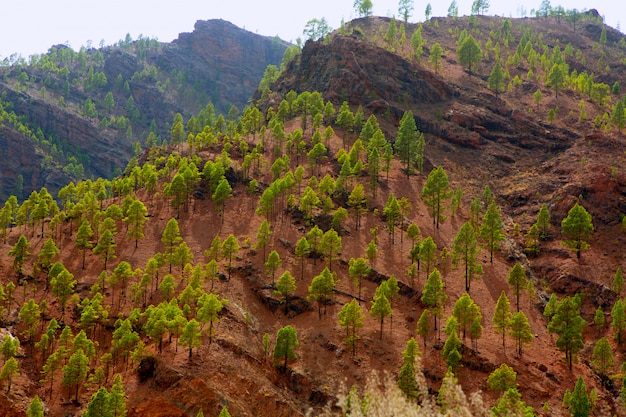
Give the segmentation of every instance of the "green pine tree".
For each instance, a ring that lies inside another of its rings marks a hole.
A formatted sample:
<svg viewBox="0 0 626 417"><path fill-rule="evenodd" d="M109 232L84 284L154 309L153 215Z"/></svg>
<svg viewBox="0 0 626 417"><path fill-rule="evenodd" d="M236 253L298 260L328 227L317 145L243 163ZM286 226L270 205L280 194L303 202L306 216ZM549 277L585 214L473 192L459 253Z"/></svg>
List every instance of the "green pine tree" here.
<svg viewBox="0 0 626 417"><path fill-rule="evenodd" d="M350 302L345 304L338 314L339 325L343 327L346 331L346 344L352 351L352 356L354 357L356 353L356 342L360 339L358 332L364 325L365 316L358 301L353 298Z"/></svg>
<svg viewBox="0 0 626 417"><path fill-rule="evenodd" d="M274 350L273 357L275 366L280 366L284 372L286 372L288 363L295 360L297 358L295 349L299 344L295 327L288 325L278 330Z"/></svg>
<svg viewBox="0 0 626 417"><path fill-rule="evenodd" d="M576 382L574 390L571 395L569 410L572 417L589 417L591 410L591 403L590 403L586 387L586 385L582 376L579 376Z"/></svg>
<svg viewBox="0 0 626 417"><path fill-rule="evenodd" d="M506 350L505 339L506 333L510 326L511 313L510 308L510 304L505 292L502 291L498 300L496 304L492 321L494 325L494 331L499 334L502 334L502 338L503 350Z"/></svg>
<svg viewBox="0 0 626 417"><path fill-rule="evenodd" d="M448 199L452 194L452 190L450 190L448 177L443 167L439 166L430 172L421 192L421 197L429 212L433 218L433 225L437 228L439 227L439 223L443 223L447 217L443 214L444 204L444 200Z"/></svg>
<svg viewBox="0 0 626 417"><path fill-rule="evenodd" d="M576 253L577 258L580 259L582 251L589 249L589 245L588 241L593 233L594 229L591 216L584 207L576 203L569 211L567 217L562 220L561 225L562 232L567 239L562 243Z"/></svg>
<svg viewBox="0 0 626 417"><path fill-rule="evenodd" d="M500 244L505 238L503 231L503 224L499 209L495 202L491 202L488 207L479 230L478 235L483 241L485 247L489 250L490 256L490 262L493 263L493 252L499 248Z"/></svg>

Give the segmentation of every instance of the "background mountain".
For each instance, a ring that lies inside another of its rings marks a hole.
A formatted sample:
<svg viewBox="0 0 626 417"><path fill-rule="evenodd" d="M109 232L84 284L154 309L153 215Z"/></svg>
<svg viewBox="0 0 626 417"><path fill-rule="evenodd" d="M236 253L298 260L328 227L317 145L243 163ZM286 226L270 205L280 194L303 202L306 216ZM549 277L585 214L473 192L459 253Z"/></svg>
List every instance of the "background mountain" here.
<svg viewBox="0 0 626 417"><path fill-rule="evenodd" d="M623 129L626 37L603 24L594 11L529 19L508 19L482 16L434 18L419 25L376 17L354 20L321 41L309 41L273 82L262 85L239 118L221 122L198 103L196 115L162 120L172 126L181 123L186 140L158 145L151 142L116 180L85 181L62 188L58 214L46 193L36 193L13 209L9 199L0 215L12 210L16 217L0 248L0 273L4 287L4 326L22 342L16 354L20 375L0 372L3 385L13 375L12 390L0 393L0 415L22 415L34 395L45 399L48 415L82 415L98 389L113 390L112 376L121 374L129 416L184 416L217 415L225 405L236 416L341 415L363 397L373 413L387 400L396 412L419 403L425 416L440 412L437 395L443 408L457 406L469 415L523 414L530 405L536 415L569 415L564 399L582 376L596 416L625 415L623 359L626 322L618 270L624 266L626 194ZM462 262L451 262L460 229L482 230L492 201L501 213L503 240L492 256L481 237L475 264L483 270L467 289ZM517 299L507 278L518 261L533 284L524 287L518 303L530 326L530 343L516 348L514 338L493 324L500 296L507 293L514 313ZM52 345L41 342L52 317L76 335L82 330L95 343L84 380L62 382L67 369L45 367L53 351L66 357L88 342L70 343L60 329L50 331ZM570 366L549 313L555 300L566 300L584 321ZM594 230L580 258L563 244L562 221L577 203L590 213ZM443 219L437 228L423 192L434 167L446 172L454 195L444 198ZM415 148L411 170L405 168L400 124L412 119L424 137L423 164L420 168ZM456 306L467 291L482 317L471 331L452 330ZM353 352L346 339L351 332L338 322L338 313L358 297L364 315ZM75 287L64 293L58 267L45 267L44 245L50 238L61 251L51 257L76 278ZM440 309L429 307L427 279L435 266L440 270L447 298ZM515 370L517 390L494 389L487 379L503 363ZM296 356L284 365L277 334L289 324L297 330ZM469 71L460 47L471 35L482 49ZM416 400L396 391L397 383L410 367L414 366L417 388L403 386ZM209 293L226 304L210 321L204 308ZM146 206L142 236L134 234L133 207ZM374 305L382 309L382 295L391 297L392 316L379 320ZM29 298L39 305L46 300L42 315L29 325ZM356 283L353 265L360 258L372 269ZM420 352L418 361L408 361L407 342L414 336ZM550 214L542 237L537 227L543 205ZM27 239L30 253L18 260L18 243ZM334 276L334 289L323 294L322 278ZM193 336L191 319L201 322L202 336ZM501 84L492 75L497 64L502 68ZM283 284L289 271L296 289ZM384 287L395 277L397 293ZM596 346L609 346L600 361ZM171 61L193 61L194 54ZM436 323L425 311L442 316ZM326 237L320 247L316 229ZM456 381L446 371L453 364ZM185 97L170 97L176 105Z"/></svg>
<svg viewBox="0 0 626 417"><path fill-rule="evenodd" d="M12 194L21 199L44 186L54 194L69 181L84 178L111 178L122 171L134 153L135 143L145 144L149 132L154 133L156 143L170 140L173 117L179 112L186 120L205 108L204 117L216 118L220 114L227 116L232 105L241 110L257 88L267 65L279 65L288 44L276 38L263 37L244 30L222 20L197 21L193 33L183 33L171 43L161 43L152 39L126 39L113 46L104 48L82 48L78 53L62 45L53 46L48 53L36 57L29 62L0 68L0 100L2 127L0 138L0 198L5 199Z"/></svg>

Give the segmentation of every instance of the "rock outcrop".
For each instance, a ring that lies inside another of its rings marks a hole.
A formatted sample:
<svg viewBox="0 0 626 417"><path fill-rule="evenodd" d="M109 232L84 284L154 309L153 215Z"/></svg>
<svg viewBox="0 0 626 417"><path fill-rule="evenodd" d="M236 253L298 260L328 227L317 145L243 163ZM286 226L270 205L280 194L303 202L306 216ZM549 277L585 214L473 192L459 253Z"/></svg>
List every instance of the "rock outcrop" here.
<svg viewBox="0 0 626 417"><path fill-rule="evenodd" d="M0 92L5 110L14 113L23 125L40 136L37 140L13 123L0 122L0 202L15 193L20 201L33 191L45 186L53 195L71 180L102 177L110 178L123 169L133 155L133 147L136 142L144 142L151 130L162 140L169 140L172 120L177 113L182 114L185 122L212 101L217 113L226 114L232 105L242 109L254 93L268 64L279 65L288 44L280 39L260 36L221 20L197 21L193 33L183 33L170 44L148 43L143 41L96 50L85 50L78 54L61 45L52 47L47 57L54 65L38 64L0 68ZM94 72L105 74L106 84L89 88L89 78ZM66 168L72 157L84 167L84 176ZM88 99L94 104L98 116L86 116L85 106ZM112 93L115 104L110 110L104 107L106 93Z"/></svg>
<svg viewBox="0 0 626 417"><path fill-rule="evenodd" d="M240 109L245 106L256 90L267 66L271 64L279 66L283 55L289 44L277 38L264 37L239 28L225 20L196 21L193 33L181 33L153 62L160 68L168 72L183 71L190 85L201 85L218 112L227 113L231 105L235 105Z"/></svg>

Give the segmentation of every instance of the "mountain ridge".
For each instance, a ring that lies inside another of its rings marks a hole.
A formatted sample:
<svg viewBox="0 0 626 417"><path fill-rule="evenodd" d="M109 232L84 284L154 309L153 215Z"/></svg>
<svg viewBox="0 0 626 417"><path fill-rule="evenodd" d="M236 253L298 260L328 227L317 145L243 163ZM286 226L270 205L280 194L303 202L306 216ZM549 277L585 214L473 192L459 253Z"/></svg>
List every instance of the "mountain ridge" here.
<svg viewBox="0 0 626 417"><path fill-rule="evenodd" d="M283 53L288 44L279 40L254 34L221 20L197 22L194 32L182 34L169 45L145 38L102 49L81 49L78 53L62 45L56 45L29 65L0 68L0 93L9 112L13 112L21 124L3 123L5 134L0 136L0 147L8 150L3 155L15 155L1 138L11 135L24 142L22 155L33 155L35 158L5 158L0 191L0 198L5 199L12 194L18 194L19 199L26 198L32 191L46 186L54 195L64 183L84 176L112 178L114 174L121 172L133 155L133 148L136 142L144 143L150 130L162 141L170 138L170 122L177 112L188 118L212 101L216 113L226 115L231 105L243 108L258 86L267 64L280 65ZM107 93L112 93L113 105L105 103ZM74 176L74 165L83 167ZM33 134L23 134L24 125ZM91 102L89 112L86 107L88 98ZM23 170L20 184L16 181Z"/></svg>

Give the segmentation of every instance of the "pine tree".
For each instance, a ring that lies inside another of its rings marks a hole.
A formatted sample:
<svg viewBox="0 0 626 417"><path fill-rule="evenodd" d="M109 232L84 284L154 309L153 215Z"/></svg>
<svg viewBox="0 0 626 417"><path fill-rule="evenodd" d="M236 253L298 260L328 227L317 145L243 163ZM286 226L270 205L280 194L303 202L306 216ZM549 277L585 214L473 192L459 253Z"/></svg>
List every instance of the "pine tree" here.
<svg viewBox="0 0 626 417"><path fill-rule="evenodd" d="M68 363L63 368L63 376L62 385L68 387L75 387L75 401L78 401L79 390L89 371L89 359L80 348L70 357Z"/></svg>
<svg viewBox="0 0 626 417"><path fill-rule="evenodd" d="M301 270L301 275L300 279L302 280L304 277L304 258L310 254L311 250L310 245L306 237L304 236L297 241L295 248L295 253L296 257L300 258Z"/></svg>
<svg viewBox="0 0 626 417"><path fill-rule="evenodd" d="M567 363L570 370L572 369L573 357L585 346L582 337L582 332L587 322L580 316L579 305L579 298L565 297L558 304L548 326L548 332L555 333L559 336L556 343L559 350L564 352Z"/></svg>
<svg viewBox="0 0 626 417"><path fill-rule="evenodd" d="M42 247L37 259L37 268L47 273L52 263L52 260L57 257L60 251L54 242L51 238L48 238Z"/></svg>
<svg viewBox="0 0 626 417"><path fill-rule="evenodd" d="M393 308L393 300L399 292L399 287L398 282L394 275L392 275L386 280L382 281L380 285L376 289L375 293L375 297L380 294L384 294L388 301L391 308ZM393 325L393 314L390 314L390 332L392 331Z"/></svg>
<svg viewBox="0 0 626 417"><path fill-rule="evenodd" d="M455 303L453 310L453 315L457 320L459 325L463 332L463 338L465 341L466 334L475 320L481 321L482 317L479 306L472 300L468 293L464 293Z"/></svg>
<svg viewBox="0 0 626 417"><path fill-rule="evenodd" d="M615 274L613 281L613 289L615 293L616 293L618 297L620 296L624 286L624 279L622 271L623 270L619 267L618 267Z"/></svg>
<svg viewBox="0 0 626 417"><path fill-rule="evenodd" d="M280 297L280 301L285 304L285 314L289 310L291 295L295 292L297 288L295 279L289 271L285 271L279 278L276 283L276 290L273 292Z"/></svg>
<svg viewBox="0 0 626 417"><path fill-rule="evenodd" d="M122 376L119 374L115 374L114 382L109 395L109 405L111 410L114 417L126 417L127 413L126 407L127 399L126 395L123 388Z"/></svg>
<svg viewBox="0 0 626 417"><path fill-rule="evenodd" d="M425 149L426 145L425 138L423 133L418 131L416 143L416 158L415 156L416 167L419 172L423 172L424 154Z"/></svg>
<svg viewBox="0 0 626 417"><path fill-rule="evenodd" d="M225 203L228 198L232 195L232 189L228 181L224 177L218 184L212 196L212 200L217 207L219 212L221 216L221 221L223 225L224 219L224 215Z"/></svg>
<svg viewBox="0 0 626 417"><path fill-rule="evenodd" d="M455 217L456 217L456 212L461 208L461 204L463 201L463 189L460 185L453 191L452 196L450 200L450 216Z"/></svg>
<svg viewBox="0 0 626 417"><path fill-rule="evenodd" d="M517 388L508 388L498 400L496 406L492 407L491 411L494 417L523 416L531 416L535 415L535 411L531 406L527 406L525 402L520 399L522 397Z"/></svg>
<svg viewBox="0 0 626 417"><path fill-rule="evenodd" d="M7 381L7 393L9 393L11 389L12 381L14 377L20 375L19 369L19 365L17 361L14 357L9 357L5 362L0 372L0 380Z"/></svg>
<svg viewBox="0 0 626 417"><path fill-rule="evenodd" d="M228 277L230 280L230 275L232 267L232 260L236 253L240 250L240 246L236 237L232 233L223 241L221 249L224 258L228 260Z"/></svg>
<svg viewBox="0 0 626 417"><path fill-rule="evenodd" d="M421 299L421 300L430 310L434 317L434 329L438 330L437 321L442 315L443 311L443 307L447 298L444 288L444 284L441 280L441 276L438 270L436 268L429 276L425 284Z"/></svg>
<svg viewBox="0 0 626 417"><path fill-rule="evenodd" d="M513 288L513 292L516 297L516 305L518 313L520 310L520 305L519 301L521 293L527 286L528 281L525 270L518 261L510 271L507 279L507 283Z"/></svg>
<svg viewBox="0 0 626 417"><path fill-rule="evenodd" d="M544 317L545 317L550 320L554 315L556 312L556 308L558 304L558 299L555 293L552 293L549 299L544 308L544 312L543 313Z"/></svg>
<svg viewBox="0 0 626 417"><path fill-rule="evenodd" d="M454 412L454 408L458 403L458 392L456 388L458 385L458 381L451 369L448 369L442 381L437 398L437 403L441 406L440 413L444 415L449 414L450 416Z"/></svg>
<svg viewBox="0 0 626 417"><path fill-rule="evenodd" d="M575 252L578 259L580 259L582 251L589 248L588 240L589 240L594 230L591 216L584 207L576 203L569 211L567 217L563 219L561 224L562 232L568 239L563 242L563 244Z"/></svg>
<svg viewBox="0 0 626 417"><path fill-rule="evenodd" d="M394 146L396 152L400 157L404 165L407 179L411 173L416 161L417 151L417 141L418 133L414 116L411 111L406 111L401 120Z"/></svg>
<svg viewBox="0 0 626 417"><path fill-rule="evenodd" d="M393 244L395 239L395 232L396 226L402 218L402 214L401 209L399 202L391 192L384 208L383 213L387 222L389 233L391 243Z"/></svg>
<svg viewBox="0 0 626 417"><path fill-rule="evenodd" d="M495 202L491 202L488 207L478 234L480 238L484 241L484 246L490 251L490 262L493 263L493 252L499 248L500 242L504 240L505 236L502 230L502 221L500 211Z"/></svg>
<svg viewBox="0 0 626 417"><path fill-rule="evenodd" d="M163 277L161 282L158 287L161 292L164 299L169 301L174 293L175 287L175 279L172 274L168 274Z"/></svg>
<svg viewBox="0 0 626 417"><path fill-rule="evenodd" d="M594 314L594 324L596 327L598 335L599 334L600 334L604 327L606 323L606 319L604 313L604 312L601 306L600 307L599 305Z"/></svg>
<svg viewBox="0 0 626 417"><path fill-rule="evenodd" d="M280 256L276 250L272 250L268 256L268 258L264 265L267 273L271 274L272 280L272 287L275 283L275 273L277 269L281 267L282 263Z"/></svg>
<svg viewBox="0 0 626 417"><path fill-rule="evenodd" d="M424 347L426 347L426 342L430 334L430 311L427 309L425 309L420 316L417 323L416 334L422 336Z"/></svg>
<svg viewBox="0 0 626 417"><path fill-rule="evenodd" d="M448 366L453 372L458 366L462 357L460 353L461 343L455 330L449 335L444 344L442 351L442 356L446 362Z"/></svg>
<svg viewBox="0 0 626 417"><path fill-rule="evenodd" d="M392 315L392 309L390 303L384 293L381 292L374 297L372 305L369 312L371 316L377 319L380 323L380 338L382 341L384 317Z"/></svg>
<svg viewBox="0 0 626 417"><path fill-rule="evenodd" d="M142 201L135 199L129 207L126 216L123 220L128 226L127 236L131 239L135 239L135 248L138 248L138 240L144 237L144 226L148 219L148 213L146 208Z"/></svg>
<svg viewBox="0 0 626 417"><path fill-rule="evenodd" d="M114 239L114 234L112 230L106 230L103 231L99 238L98 243L93 249L93 253L102 257L104 265L104 271L107 267L108 260L116 258L115 249L116 245Z"/></svg>
<svg viewBox="0 0 626 417"><path fill-rule="evenodd" d="M83 417L114 417L113 411L110 405L110 395L105 387L100 387L97 392L93 394L89 403L88 402L87 410L83 413Z"/></svg>
<svg viewBox="0 0 626 417"><path fill-rule="evenodd" d="M200 324L194 319L190 319L184 327L183 331L180 337L180 343L184 346L189 348L189 359L191 362L192 356L192 350L197 347L201 345L201 335Z"/></svg>
<svg viewBox="0 0 626 417"><path fill-rule="evenodd" d="M162 234L161 240L165 247L165 252L166 258L169 263L169 272L172 273L172 262L175 249L182 240L179 227L178 221L174 218L170 218Z"/></svg>
<svg viewBox="0 0 626 417"><path fill-rule="evenodd" d="M431 48L430 50L429 61L433 67L434 71L435 69L435 74L438 74L439 69L441 69L441 60L443 53L443 49L437 41Z"/></svg>
<svg viewBox="0 0 626 417"><path fill-rule="evenodd" d="M606 375L608 371L612 368L614 364L614 360L611 345L606 337L601 337L595 344L593 349L592 358L592 364L594 368L598 373L602 375Z"/></svg>
<svg viewBox="0 0 626 417"><path fill-rule="evenodd" d="M366 259L362 258L351 258L349 261L349 275L354 285L358 286L358 298L359 305L361 300L362 280L370 275L371 269L368 265Z"/></svg>
<svg viewBox="0 0 626 417"><path fill-rule="evenodd" d="M431 271L431 267L435 265L437 258L437 248L435 243L432 237L428 235L422 242L419 248L419 259L424 267L425 273L428 277Z"/></svg>
<svg viewBox="0 0 626 417"><path fill-rule="evenodd" d="M506 348L505 343L505 337L510 325L511 313L510 308L510 304L505 292L503 290L496 304L492 321L494 325L494 331L499 334L502 334L503 350L505 351Z"/></svg>
<svg viewBox="0 0 626 417"><path fill-rule="evenodd" d="M569 410L572 417L589 417L591 410L591 406L588 395L585 383L583 377L579 376L576 382L574 390L571 395Z"/></svg>
<svg viewBox="0 0 626 417"><path fill-rule="evenodd" d="M541 207L538 213L537 218L536 224L538 228L540 238L543 240L547 240L549 231L551 216L546 204L544 203Z"/></svg>
<svg viewBox="0 0 626 417"><path fill-rule="evenodd" d="M308 289L308 294L307 299L310 301L317 301L318 305L318 316L321 320L321 306L324 305L324 313L326 313L326 306L332 298L332 296L335 286L335 274L331 272L328 268L324 268L320 274L314 277Z"/></svg>
<svg viewBox="0 0 626 417"><path fill-rule="evenodd" d="M209 249L204 251L204 255L207 259L212 260L219 261L222 257L222 242L219 235L216 235L213 239L209 248Z"/></svg>
<svg viewBox="0 0 626 417"><path fill-rule="evenodd" d="M433 218L433 225L437 228L439 227L439 223L443 223L447 217L443 213L443 202L451 196L452 192L449 187L448 177L443 167L439 166L431 171L421 191L421 197L429 212Z"/></svg>
<svg viewBox="0 0 626 417"><path fill-rule="evenodd" d="M498 94L504 90L504 73L501 66L500 62L496 62L491 72L490 76L488 80L488 85L489 89L493 91L498 98Z"/></svg>
<svg viewBox="0 0 626 417"><path fill-rule="evenodd" d="M278 330L273 354L274 366L280 366L284 372L286 372L288 363L296 359L296 354L295 349L299 344L296 330L292 325L287 325Z"/></svg>
<svg viewBox="0 0 626 417"><path fill-rule="evenodd" d="M621 345L623 340L623 334L626 329L626 313L622 299L617 299L611 311L611 315L612 319L611 326L612 327L615 339L618 345Z"/></svg>
<svg viewBox="0 0 626 417"><path fill-rule="evenodd" d="M521 357L522 353L522 349L523 345L530 344L534 338L534 335L531 329L530 325L526 316L522 311L518 311L512 315L509 325L509 333L515 341L518 353Z"/></svg>
<svg viewBox="0 0 626 417"><path fill-rule="evenodd" d="M478 42L473 36L469 35L459 43L457 50L457 55L458 55L460 64L464 66L467 65L470 77L471 77L472 73L472 65L479 62L482 58L482 51Z"/></svg>
<svg viewBox="0 0 626 417"><path fill-rule="evenodd" d="M52 292L57 298L61 306L62 319L64 318L65 310L68 301L70 296L74 293L74 289L77 283L73 275L64 267L55 277L50 280L50 284Z"/></svg>
<svg viewBox="0 0 626 417"><path fill-rule="evenodd" d="M470 222L465 222L459 230L454 240L452 248L453 252L453 262L457 264L462 261L464 265L465 289L469 294L471 280L475 278L476 275L482 273L482 267L478 262L477 257L479 250L477 246L475 230Z"/></svg>
<svg viewBox="0 0 626 417"><path fill-rule="evenodd" d="M509 366L507 364L503 363L489 375L487 383L490 388L491 389L504 392L511 388L517 388L516 377L517 373Z"/></svg>
<svg viewBox="0 0 626 417"><path fill-rule="evenodd" d="M403 352L403 364L398 374L398 381L397 379L398 388L406 395L410 398L415 398L419 395L416 377L416 356L421 354L414 338L410 338L407 344L406 348Z"/></svg>
<svg viewBox="0 0 626 417"><path fill-rule="evenodd" d="M54 382L54 377L57 370L61 368L61 364L62 360L61 355L55 352L48 356L45 364L42 368L41 374L45 377L45 382L50 381L50 391L49 398L52 399L53 388Z"/></svg>
<svg viewBox="0 0 626 417"><path fill-rule="evenodd" d="M259 227L256 237L257 241L256 248L263 247L263 256L262 258L264 263L266 260L266 248L269 243L269 240L272 233L268 220L264 218L264 220Z"/></svg>
<svg viewBox="0 0 626 417"><path fill-rule="evenodd" d="M358 332L364 325L365 316L357 300L353 298L350 303L346 303L338 314L339 325L343 327L346 331L346 345L352 349L352 355L354 358L356 351L356 342L360 339Z"/></svg>
<svg viewBox="0 0 626 417"><path fill-rule="evenodd" d="M549 73L547 78L546 85L551 87L555 92L555 98L558 98L558 93L563 85L565 80L565 75L561 67L558 63L555 63Z"/></svg>
<svg viewBox="0 0 626 417"><path fill-rule="evenodd" d="M316 261L317 257L315 255L320 253L320 243L324 232L316 225L309 230L310 231L306 234L306 238L309 244L310 252L313 256L314 261L314 265L316 265Z"/></svg>
<svg viewBox="0 0 626 417"><path fill-rule="evenodd" d="M620 133L624 127L626 123L626 115L625 111L624 104L621 100L618 100L613 109L611 116L611 123L619 129Z"/></svg>
<svg viewBox="0 0 626 417"><path fill-rule="evenodd" d="M214 326L219 320L219 315L223 308L228 302L228 300L220 297L214 293L203 293L198 300L197 318L203 325L209 322L209 327L207 334L209 337L209 344L211 344L214 333Z"/></svg>
<svg viewBox="0 0 626 417"><path fill-rule="evenodd" d="M341 253L342 245L342 239L334 229L330 229L322 235L319 246L321 252L328 262L328 269L332 272L332 261L337 259L338 255Z"/></svg>
<svg viewBox="0 0 626 417"><path fill-rule="evenodd" d="M361 221L361 217L365 211L365 209L367 202L363 185L358 182L353 189L348 197L348 206L355 210L355 230L359 229Z"/></svg>
<svg viewBox="0 0 626 417"><path fill-rule="evenodd" d="M20 309L18 316L21 322L27 326L27 330L26 332L29 336L29 343L31 347L31 354L32 352L32 347L34 343L34 337L36 329L40 319L41 313L39 306L32 298L24 303Z"/></svg>
<svg viewBox="0 0 626 417"><path fill-rule="evenodd" d="M22 273L22 267L26 259L31 253L27 249L31 246L27 239L24 235L21 235L15 244L9 252L9 256L14 257L13 268L21 277Z"/></svg>
<svg viewBox="0 0 626 417"><path fill-rule="evenodd" d="M538 88L533 95L533 99L536 106L538 107L539 103L543 100L543 94L539 88Z"/></svg>
<svg viewBox="0 0 626 417"><path fill-rule="evenodd" d="M397 27L396 22L394 17L390 21L387 31L384 37L384 39L388 46L391 51L395 50L395 45L397 41Z"/></svg>
<svg viewBox="0 0 626 417"><path fill-rule="evenodd" d="M40 398L36 395L30 403L28 408L26 412L26 416L29 417L44 417L44 411L43 404Z"/></svg>

